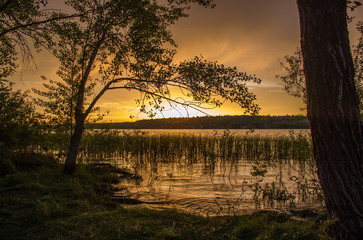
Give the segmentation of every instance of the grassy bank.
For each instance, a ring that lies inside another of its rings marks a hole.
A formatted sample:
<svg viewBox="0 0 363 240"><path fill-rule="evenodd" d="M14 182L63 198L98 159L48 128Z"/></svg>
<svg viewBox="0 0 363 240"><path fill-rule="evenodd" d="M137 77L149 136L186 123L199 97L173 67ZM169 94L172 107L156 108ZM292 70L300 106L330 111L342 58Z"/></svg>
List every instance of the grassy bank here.
<svg viewBox="0 0 363 240"><path fill-rule="evenodd" d="M30 159L38 158L33 165L27 159L26 163L21 160L11 161L14 166L11 173L0 177L0 239L142 239L310 239L321 239L325 236L322 230L322 216L308 212L299 212L291 215L261 212L250 215L238 216L212 217L208 218L186 214L173 210L158 211L137 207L125 207L112 200L109 197L115 189L111 185L118 182L119 178L128 176L117 172L114 168L102 168L83 165L78 167L77 172L73 177L61 174L61 166L47 157L39 160L40 156L32 156Z"/></svg>

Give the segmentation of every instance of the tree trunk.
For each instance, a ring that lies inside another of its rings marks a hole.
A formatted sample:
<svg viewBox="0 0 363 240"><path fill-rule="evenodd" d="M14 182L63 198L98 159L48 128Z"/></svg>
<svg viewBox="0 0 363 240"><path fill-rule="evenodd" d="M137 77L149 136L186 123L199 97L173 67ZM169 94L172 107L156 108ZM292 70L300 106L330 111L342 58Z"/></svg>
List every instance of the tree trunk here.
<svg viewBox="0 0 363 240"><path fill-rule="evenodd" d="M69 174L73 174L75 171L77 157L82 136L84 127L84 121L80 121L82 122L76 123L76 124L73 135L72 135L68 153L64 166L64 173Z"/></svg>
<svg viewBox="0 0 363 240"><path fill-rule="evenodd" d="M95 99L84 114L83 112L84 98L86 86L87 81L93 65L96 59L99 50L106 37L106 31L103 31L100 38L97 42L96 45L92 51L90 58L79 85L77 95L77 100L75 108L75 120L76 122L74 132L72 135L68 154L65 163L64 168L64 172L68 174L73 174L75 171L76 161L83 132L84 128L84 123L86 118L91 111L93 107L98 99L95 102Z"/></svg>
<svg viewBox="0 0 363 240"><path fill-rule="evenodd" d="M314 149L314 155L316 162L320 181L325 197L326 206L330 217L337 219L331 230L336 239L362 239L363 228L363 134L359 111L359 103L354 82L354 72L347 29L346 0L297 0L300 17L301 37L301 44L303 55L306 80L308 116L310 123Z"/></svg>

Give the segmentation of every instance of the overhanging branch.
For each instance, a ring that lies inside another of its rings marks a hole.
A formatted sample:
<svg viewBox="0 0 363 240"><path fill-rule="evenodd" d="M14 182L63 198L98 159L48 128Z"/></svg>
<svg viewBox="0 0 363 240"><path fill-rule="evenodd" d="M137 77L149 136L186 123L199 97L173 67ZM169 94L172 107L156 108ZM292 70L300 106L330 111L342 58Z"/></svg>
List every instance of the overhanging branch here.
<svg viewBox="0 0 363 240"><path fill-rule="evenodd" d="M196 102L186 101L182 98L184 102L167 96L148 90L144 89L134 86L121 86L109 87L113 84L125 81L141 82L150 83L154 81L144 79L130 78L126 77L124 78L120 78L114 79L108 82L92 101L84 113L84 119L88 116L97 102L104 94L108 90L125 89L132 90L136 90L143 93L149 94L153 97L157 97L182 106L186 108L190 108L200 112L204 114L210 115L201 109L212 109L212 107L204 107L200 105L202 103L196 104ZM188 85L180 81L180 78L176 77L165 81L167 86L178 87L182 89L189 90ZM157 101L154 99L155 103Z"/></svg>
<svg viewBox="0 0 363 240"><path fill-rule="evenodd" d="M93 108L97 102L107 90L111 89L109 88L112 84L127 80L136 80L132 78L116 78L118 79L114 79L108 82L104 87L97 95L92 101L88 107L84 114L84 118L86 118L92 110Z"/></svg>
<svg viewBox="0 0 363 240"><path fill-rule="evenodd" d="M202 109L208 109L201 106L193 106L196 104L189 102L184 102L178 101L169 97L164 96L160 94L159 94L146 90L135 87L127 87L122 86L118 87L112 87L107 89L109 90L122 89L137 90L137 91L149 94L153 96L159 97L173 103L187 107L191 108L204 114L209 116L209 114L201 110Z"/></svg>
<svg viewBox="0 0 363 240"><path fill-rule="evenodd" d="M9 5L15 0L7 0L4 4L0 6L0 12L4 11L8 6Z"/></svg>
<svg viewBox="0 0 363 240"><path fill-rule="evenodd" d="M52 21L56 21L65 19L77 17L82 16L80 15L76 15L77 14L73 15L63 16L58 17L50 18L42 21L34 22L26 24L20 25L4 30L0 33L0 37L12 31L18 30L18 29L30 27L32 26L44 24Z"/></svg>

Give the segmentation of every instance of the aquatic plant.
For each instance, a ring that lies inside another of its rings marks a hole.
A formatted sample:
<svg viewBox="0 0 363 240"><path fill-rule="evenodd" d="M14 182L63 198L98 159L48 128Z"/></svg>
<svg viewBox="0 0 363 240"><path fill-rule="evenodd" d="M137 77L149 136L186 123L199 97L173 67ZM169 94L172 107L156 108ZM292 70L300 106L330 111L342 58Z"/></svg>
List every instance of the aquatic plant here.
<svg viewBox="0 0 363 240"><path fill-rule="evenodd" d="M227 131L222 135L173 134L152 134L140 131L105 131L93 132L89 131L86 135L80 150L81 158L85 161L109 161L117 159L117 161L128 160L132 159L133 162L143 163L172 162L194 163L195 162L213 162L217 161L232 162L241 160L248 161L278 161L287 160L310 161L312 157L311 139L308 135L292 133L290 136L268 136L250 135L236 136Z"/></svg>

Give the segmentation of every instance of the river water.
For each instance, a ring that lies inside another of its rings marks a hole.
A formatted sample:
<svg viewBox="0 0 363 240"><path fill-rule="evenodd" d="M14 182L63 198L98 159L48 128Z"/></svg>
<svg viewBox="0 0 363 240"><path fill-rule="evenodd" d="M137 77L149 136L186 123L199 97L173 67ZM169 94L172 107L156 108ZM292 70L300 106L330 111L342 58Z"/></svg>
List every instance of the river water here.
<svg viewBox="0 0 363 240"><path fill-rule="evenodd" d="M118 191L117 196L134 198L146 202L143 206L160 209L172 208L191 213L207 216L241 214L248 213L258 210L286 210L292 208L323 208L320 187L318 183L314 165L311 161L296 161L279 159L266 161L224 161L220 159L213 162L196 161L192 163L180 161L136 164L130 159L126 161L118 161L120 168L126 168L142 177L136 180L123 180L119 186L126 189ZM208 135L220 136L227 133L223 130L191 130L187 129L173 130L161 130L141 130L147 134L175 134ZM238 136L287 136L293 134L288 130L270 129L252 131L248 130L229 130L228 134ZM307 135L309 130L295 130L294 133Z"/></svg>

